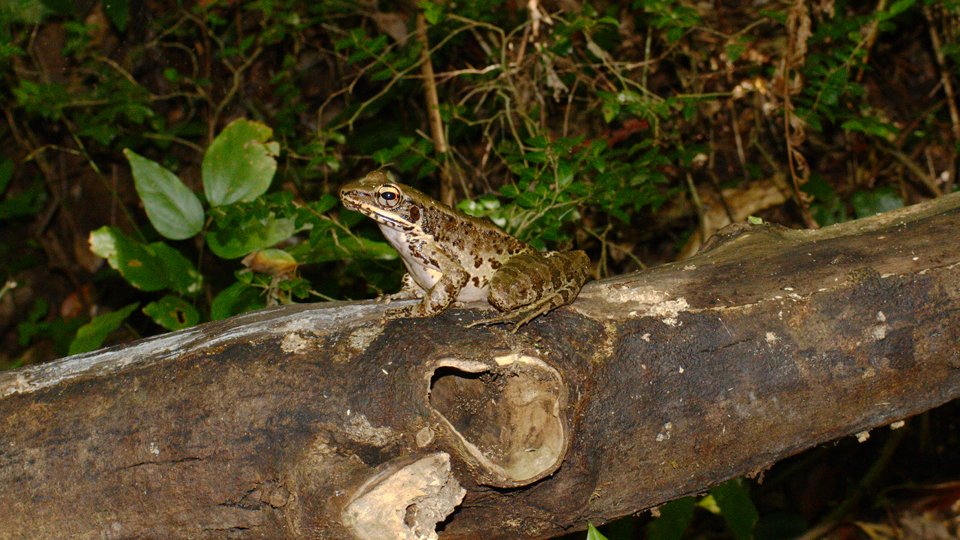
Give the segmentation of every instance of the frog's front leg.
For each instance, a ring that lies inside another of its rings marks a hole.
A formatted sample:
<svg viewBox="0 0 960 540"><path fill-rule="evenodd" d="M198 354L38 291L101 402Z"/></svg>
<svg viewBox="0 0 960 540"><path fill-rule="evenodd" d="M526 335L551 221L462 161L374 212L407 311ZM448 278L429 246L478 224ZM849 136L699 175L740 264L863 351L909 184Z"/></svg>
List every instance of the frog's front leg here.
<svg viewBox="0 0 960 540"><path fill-rule="evenodd" d="M395 300L401 300L420 299L424 297L426 292L413 278L409 272L403 275L400 291L390 294L382 294L377 299L377 303L388 303Z"/></svg>
<svg viewBox="0 0 960 540"><path fill-rule="evenodd" d="M589 276L590 262L584 251L527 253L513 257L497 271L491 279L488 297L489 303L503 313L499 316L474 322L467 326L515 322L514 331L534 318L573 301Z"/></svg>
<svg viewBox="0 0 960 540"><path fill-rule="evenodd" d="M469 274L459 263L449 257L441 251L426 244L419 247L419 256L424 263L436 268L440 276L436 282L422 297L422 301L418 304L388 313L388 318L413 317L424 317L436 315L443 311L452 304L469 279Z"/></svg>

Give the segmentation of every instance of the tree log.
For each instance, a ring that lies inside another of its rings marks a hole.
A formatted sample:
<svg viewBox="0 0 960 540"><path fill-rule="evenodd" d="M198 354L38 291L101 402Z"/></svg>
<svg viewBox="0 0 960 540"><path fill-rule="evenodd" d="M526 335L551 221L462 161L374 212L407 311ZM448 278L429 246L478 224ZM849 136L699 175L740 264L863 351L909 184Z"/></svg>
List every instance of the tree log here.
<svg viewBox="0 0 960 540"><path fill-rule="evenodd" d="M0 375L0 538L435 538L545 537L605 522L764 468L805 448L904 419L960 396L960 194L817 231L789 230L767 225L728 228L694 259L587 285L576 303L538 318L514 334L502 326L466 329L463 324L486 315L475 308L453 309L436 318L381 321L387 306L368 302L285 306Z"/></svg>

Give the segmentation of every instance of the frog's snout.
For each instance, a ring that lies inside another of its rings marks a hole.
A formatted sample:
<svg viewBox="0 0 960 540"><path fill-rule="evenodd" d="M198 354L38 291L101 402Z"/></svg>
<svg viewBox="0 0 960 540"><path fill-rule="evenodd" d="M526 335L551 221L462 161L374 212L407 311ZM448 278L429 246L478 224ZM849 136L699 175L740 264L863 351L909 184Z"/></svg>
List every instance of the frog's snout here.
<svg viewBox="0 0 960 540"><path fill-rule="evenodd" d="M340 189L339 193L340 199L342 203L347 209L354 210L357 206L354 201L353 191L347 186L345 186Z"/></svg>

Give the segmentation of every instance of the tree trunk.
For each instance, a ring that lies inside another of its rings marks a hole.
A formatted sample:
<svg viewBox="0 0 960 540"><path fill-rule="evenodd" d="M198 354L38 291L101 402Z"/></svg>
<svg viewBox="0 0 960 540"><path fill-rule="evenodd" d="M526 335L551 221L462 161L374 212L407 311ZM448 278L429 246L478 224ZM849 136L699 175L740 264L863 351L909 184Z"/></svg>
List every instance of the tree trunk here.
<svg viewBox="0 0 960 540"><path fill-rule="evenodd" d="M607 521L766 467L815 444L889 424L960 396L960 194L917 206L816 231L794 231L766 225L726 229L707 251L686 261L587 285L575 304L534 320L515 334L501 326L466 329L463 324L490 314L473 309L453 309L434 319L380 320L387 306L367 302L285 306L0 375L0 538L432 538L437 527L444 538L544 537Z"/></svg>

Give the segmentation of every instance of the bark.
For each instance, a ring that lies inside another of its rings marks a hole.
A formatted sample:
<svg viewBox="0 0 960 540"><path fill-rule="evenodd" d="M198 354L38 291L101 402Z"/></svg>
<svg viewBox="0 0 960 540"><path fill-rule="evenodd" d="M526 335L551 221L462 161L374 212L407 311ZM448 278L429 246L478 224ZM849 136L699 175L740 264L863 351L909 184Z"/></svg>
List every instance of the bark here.
<svg viewBox="0 0 960 540"><path fill-rule="evenodd" d="M960 395L960 195L951 195L925 204L816 231L793 231L765 225L729 228L693 259L588 285L574 304L534 320L514 335L508 327L463 328L465 323L489 315L474 308L451 310L436 318L381 321L385 306L368 302L286 306L0 375L0 538L431 538L438 527L443 538L546 537L635 512L743 474L757 473L780 459L826 441L883 426L940 405Z"/></svg>

